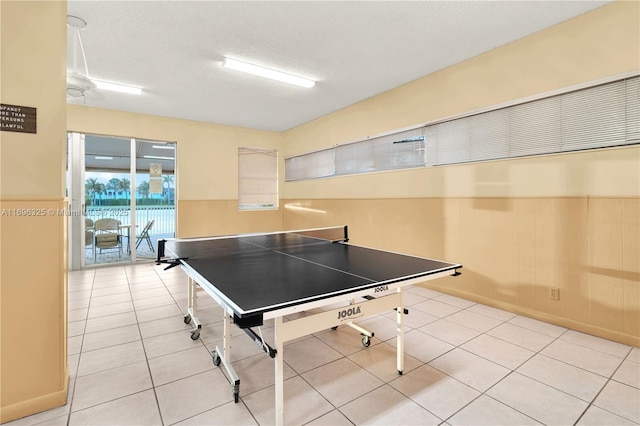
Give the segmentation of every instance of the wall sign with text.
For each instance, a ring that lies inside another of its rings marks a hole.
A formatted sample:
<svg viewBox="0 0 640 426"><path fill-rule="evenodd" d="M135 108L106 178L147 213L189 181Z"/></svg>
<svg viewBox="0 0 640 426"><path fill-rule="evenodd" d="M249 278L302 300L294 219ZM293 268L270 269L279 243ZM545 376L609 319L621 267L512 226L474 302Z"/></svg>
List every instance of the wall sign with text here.
<svg viewBox="0 0 640 426"><path fill-rule="evenodd" d="M4 104L0 104L0 130L27 133L37 133L37 129L36 108L23 106Z"/></svg>

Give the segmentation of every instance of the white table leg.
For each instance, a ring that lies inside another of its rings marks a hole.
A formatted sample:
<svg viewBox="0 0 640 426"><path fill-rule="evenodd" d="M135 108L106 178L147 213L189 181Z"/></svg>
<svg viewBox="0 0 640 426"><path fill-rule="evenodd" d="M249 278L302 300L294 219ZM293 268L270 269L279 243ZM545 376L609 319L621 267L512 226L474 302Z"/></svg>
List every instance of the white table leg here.
<svg viewBox="0 0 640 426"><path fill-rule="evenodd" d="M404 313L403 289L398 287L398 292L400 295L400 306L397 307L397 369L399 374L402 375L404 367L404 335L403 331Z"/></svg>
<svg viewBox="0 0 640 426"><path fill-rule="evenodd" d="M283 322L281 317L276 317L274 320L275 327L274 327L276 356L275 359L275 424L278 426L284 424L284 396L283 387L284 375L283 352L283 343L281 334L281 329Z"/></svg>

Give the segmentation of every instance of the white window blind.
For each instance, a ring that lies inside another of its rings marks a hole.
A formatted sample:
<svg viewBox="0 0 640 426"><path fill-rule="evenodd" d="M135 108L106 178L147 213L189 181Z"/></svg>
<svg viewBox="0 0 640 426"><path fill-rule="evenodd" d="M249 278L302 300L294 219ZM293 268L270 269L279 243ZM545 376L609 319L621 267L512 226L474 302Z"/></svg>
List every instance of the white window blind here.
<svg viewBox="0 0 640 426"><path fill-rule="evenodd" d="M426 134L429 165L439 165L563 152L617 146L640 142L640 76L588 88L432 125L426 127Z"/></svg>
<svg viewBox="0 0 640 426"><path fill-rule="evenodd" d="M239 210L270 209L278 208L278 158L276 150L272 150L253 148L239 148L238 152L239 156Z"/></svg>
<svg viewBox="0 0 640 426"><path fill-rule="evenodd" d="M425 166L425 151L424 128L419 128L348 144L335 146L335 175L353 174L382 171L403 168Z"/></svg>
<svg viewBox="0 0 640 426"><path fill-rule="evenodd" d="M345 175L403 168L441 165L575 151L640 143L640 77L636 76L494 110L466 116L408 131L337 146L333 148L292 158L286 160L286 180L295 180L336 175Z"/></svg>
<svg viewBox="0 0 640 426"><path fill-rule="evenodd" d="M331 148L294 157L289 158L285 160L285 181L292 181L319 178L334 175L334 150Z"/></svg>

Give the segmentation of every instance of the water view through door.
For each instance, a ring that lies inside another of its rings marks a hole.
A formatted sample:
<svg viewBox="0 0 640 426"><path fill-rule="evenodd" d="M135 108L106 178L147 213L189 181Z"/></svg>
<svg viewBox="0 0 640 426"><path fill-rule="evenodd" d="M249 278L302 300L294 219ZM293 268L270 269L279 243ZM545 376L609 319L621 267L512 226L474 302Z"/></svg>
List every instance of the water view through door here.
<svg viewBox="0 0 640 426"><path fill-rule="evenodd" d="M70 148L70 196L72 207L84 211L83 218L70 218L70 268L77 269L88 266L122 262L147 261L156 258L157 239L175 236L175 143L86 134L70 134L70 145L76 135L80 148L75 149L76 155L82 159L82 173L73 172L74 161L72 161L74 149Z"/></svg>

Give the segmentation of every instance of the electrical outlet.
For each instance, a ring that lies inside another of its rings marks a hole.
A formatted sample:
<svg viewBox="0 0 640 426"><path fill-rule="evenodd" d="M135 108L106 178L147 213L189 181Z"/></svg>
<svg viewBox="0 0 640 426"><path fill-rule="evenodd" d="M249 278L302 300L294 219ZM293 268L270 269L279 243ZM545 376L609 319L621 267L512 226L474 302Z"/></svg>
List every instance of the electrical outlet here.
<svg viewBox="0 0 640 426"><path fill-rule="evenodd" d="M559 288L557 287L550 287L549 292L549 297L550 299L555 301L559 301Z"/></svg>

